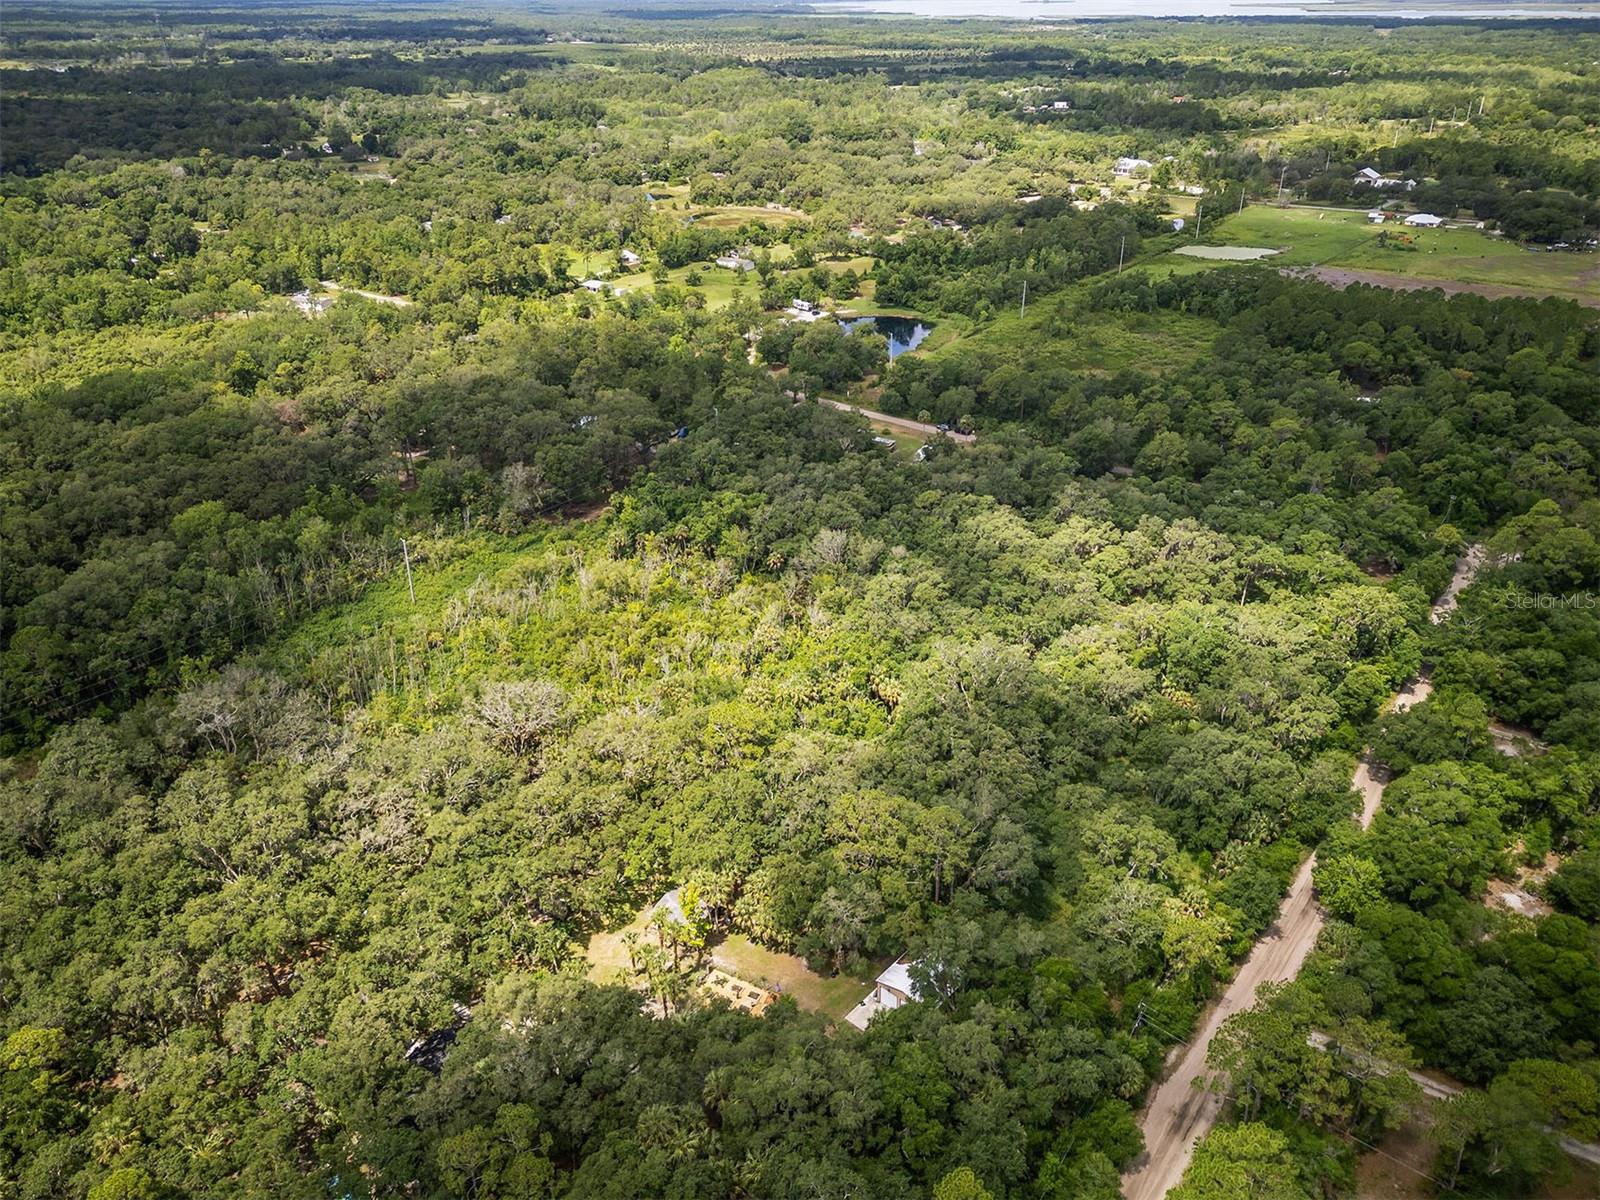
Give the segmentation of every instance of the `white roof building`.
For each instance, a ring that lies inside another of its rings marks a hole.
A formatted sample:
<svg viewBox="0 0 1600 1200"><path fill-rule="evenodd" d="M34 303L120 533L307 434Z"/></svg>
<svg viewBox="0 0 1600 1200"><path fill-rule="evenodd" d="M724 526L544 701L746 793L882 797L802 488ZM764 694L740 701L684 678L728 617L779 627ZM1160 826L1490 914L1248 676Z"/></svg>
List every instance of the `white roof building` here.
<svg viewBox="0 0 1600 1200"><path fill-rule="evenodd" d="M1403 223L1409 226L1430 228L1437 227L1443 224L1443 218L1430 213L1417 213L1406 217Z"/></svg>
<svg viewBox="0 0 1600 1200"><path fill-rule="evenodd" d="M894 1010L907 1003L921 999L921 994L911 977L912 962L905 958L901 958L882 971L874 982L873 989L845 1018L848 1023L863 1030L878 1012Z"/></svg>
<svg viewBox="0 0 1600 1200"><path fill-rule="evenodd" d="M580 285L586 290L596 293L602 291L605 286L604 282L598 279L591 278L583 281Z"/></svg>
<svg viewBox="0 0 1600 1200"><path fill-rule="evenodd" d="M1142 158L1124 156L1117 159L1114 172L1119 177L1129 176L1140 170L1148 169L1153 165L1150 161Z"/></svg>

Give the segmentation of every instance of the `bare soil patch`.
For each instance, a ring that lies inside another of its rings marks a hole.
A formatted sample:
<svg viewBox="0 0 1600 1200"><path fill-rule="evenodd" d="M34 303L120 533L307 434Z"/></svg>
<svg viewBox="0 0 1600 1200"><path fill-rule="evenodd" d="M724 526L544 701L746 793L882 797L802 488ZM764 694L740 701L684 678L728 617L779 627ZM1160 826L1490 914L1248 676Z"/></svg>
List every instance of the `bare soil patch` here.
<svg viewBox="0 0 1600 1200"><path fill-rule="evenodd" d="M1473 294L1492 299L1513 298L1545 299L1550 298L1567 299L1586 306L1600 308L1600 294L1586 296L1582 295L1558 294L1520 286L1421 278L1388 271L1323 266L1316 267L1284 268L1285 273L1304 278L1313 278L1341 290L1356 283L1402 291L1437 290L1447 294Z"/></svg>

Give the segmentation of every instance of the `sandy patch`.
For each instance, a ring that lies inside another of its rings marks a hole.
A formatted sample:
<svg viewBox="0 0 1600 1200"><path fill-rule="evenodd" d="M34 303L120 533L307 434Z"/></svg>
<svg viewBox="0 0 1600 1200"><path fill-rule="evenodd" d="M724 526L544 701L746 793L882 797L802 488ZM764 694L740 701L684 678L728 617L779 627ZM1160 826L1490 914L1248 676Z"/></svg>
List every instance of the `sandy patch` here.
<svg viewBox="0 0 1600 1200"><path fill-rule="evenodd" d="M1256 247L1190 245L1178 248L1173 253L1187 256L1211 260L1228 261L1255 261L1276 255L1281 252L1276 249Z"/></svg>

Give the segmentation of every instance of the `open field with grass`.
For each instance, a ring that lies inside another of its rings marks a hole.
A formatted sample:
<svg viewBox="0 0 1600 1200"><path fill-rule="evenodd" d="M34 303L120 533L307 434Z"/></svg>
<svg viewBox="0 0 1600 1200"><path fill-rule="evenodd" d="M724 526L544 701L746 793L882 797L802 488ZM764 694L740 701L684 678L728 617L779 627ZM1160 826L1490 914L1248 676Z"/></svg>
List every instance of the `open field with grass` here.
<svg viewBox="0 0 1600 1200"><path fill-rule="evenodd" d="M794 998L799 1006L838 1020L851 1010L872 989L870 979L858 979L845 975L825 977L810 970L802 958L769 950L758 945L742 934L732 934L711 949L712 962L745 980Z"/></svg>
<svg viewBox="0 0 1600 1200"><path fill-rule="evenodd" d="M1219 262L1172 253L1183 245L1271 248L1280 253L1260 261L1272 267L1326 268L1390 273L1394 275L1578 298L1600 295L1600 254L1528 250L1516 242L1471 228L1412 229L1396 222L1374 227L1362 211L1256 206L1203 225L1200 238L1191 229L1150 243L1156 255L1146 262L1154 273L1167 274L1213 269Z"/></svg>
<svg viewBox="0 0 1600 1200"><path fill-rule="evenodd" d="M1156 314L1079 311L1080 288L1031 306L1026 316L1011 312L972 332L954 331L946 342L921 348L932 357L953 350L987 350L1028 364L1032 368L1060 368L1108 375L1133 366L1156 373L1184 368L1206 352L1220 329L1208 319L1166 312Z"/></svg>
<svg viewBox="0 0 1600 1200"><path fill-rule="evenodd" d="M735 228L753 221L761 221L770 226L781 226L797 220L804 219L802 214L792 210L776 209L760 206L727 205L712 207L690 207L689 212L697 224L718 228Z"/></svg>
<svg viewBox="0 0 1600 1200"><path fill-rule="evenodd" d="M812 971L801 957L766 949L742 934L732 934L710 947L708 957L712 965L744 981L794 999L799 1006L838 1021L871 990L871 980L842 975L830 978ZM655 936L648 923L654 905L646 904L622 929L594 934L586 947L587 976L593 983L633 985L636 981L628 957L629 935L654 945Z"/></svg>
<svg viewBox="0 0 1600 1200"><path fill-rule="evenodd" d="M702 261L667 272L667 285L690 289L689 276L698 273L700 282L692 288L703 296L709 309L719 309L729 304L740 294L755 300L762 285L754 272L741 273ZM651 273L644 269L615 275L616 252L608 250L576 254L569 263L568 271L576 281L598 276L616 292L653 291L657 285ZM866 279L860 296L839 303L839 307L857 316L894 315L913 317L921 315L906 309L877 305L874 299L874 282ZM870 255L826 259L824 265L836 275L850 269L861 275L873 268L875 261ZM772 259L782 269L792 258L792 250L783 242L769 249Z"/></svg>

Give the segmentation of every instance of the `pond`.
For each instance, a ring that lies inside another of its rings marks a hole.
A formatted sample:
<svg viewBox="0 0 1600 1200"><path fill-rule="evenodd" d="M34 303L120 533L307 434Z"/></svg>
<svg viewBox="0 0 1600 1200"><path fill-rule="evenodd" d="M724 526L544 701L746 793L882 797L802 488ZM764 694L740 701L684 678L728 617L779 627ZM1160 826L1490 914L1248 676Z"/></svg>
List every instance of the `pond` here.
<svg viewBox="0 0 1600 1200"><path fill-rule="evenodd" d="M865 328L884 336L888 342L888 357L891 362L902 354L917 348L933 329L933 325L916 318L889 316L840 319L839 324L848 333L853 333L859 328Z"/></svg>

